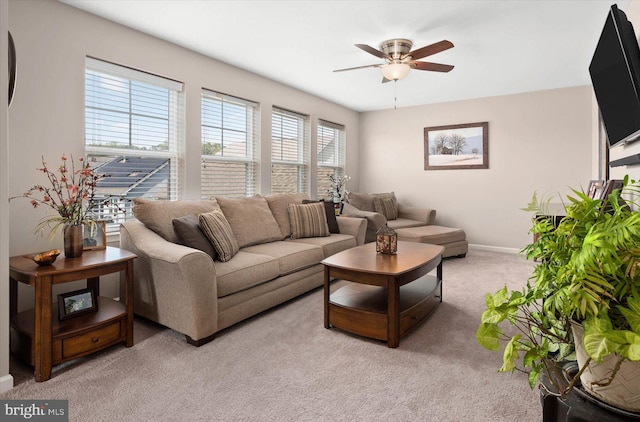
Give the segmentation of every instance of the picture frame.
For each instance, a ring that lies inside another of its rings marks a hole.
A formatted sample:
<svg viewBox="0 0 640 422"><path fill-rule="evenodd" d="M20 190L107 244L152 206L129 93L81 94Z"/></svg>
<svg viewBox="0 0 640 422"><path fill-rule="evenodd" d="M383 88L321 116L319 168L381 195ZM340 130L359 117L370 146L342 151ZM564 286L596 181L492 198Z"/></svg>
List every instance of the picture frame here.
<svg viewBox="0 0 640 422"><path fill-rule="evenodd" d="M488 130L488 122L472 123L430 127L424 127L424 170L484 169L489 169L489 162L488 145L489 141Z"/></svg>
<svg viewBox="0 0 640 422"><path fill-rule="evenodd" d="M84 224L83 246L83 250L97 250L106 248L106 220L98 220L94 222L95 224Z"/></svg>
<svg viewBox="0 0 640 422"><path fill-rule="evenodd" d="M606 181L604 180L591 180L587 191L587 196L592 199L597 199L601 198L604 190Z"/></svg>
<svg viewBox="0 0 640 422"><path fill-rule="evenodd" d="M606 200L611 193L616 189L621 189L624 185L623 180L616 179L612 179L605 182L600 196L596 198Z"/></svg>
<svg viewBox="0 0 640 422"><path fill-rule="evenodd" d="M87 288L79 290L61 294L58 295L58 308L59 320L64 320L90 313L97 312L98 308L97 298L93 289Z"/></svg>
<svg viewBox="0 0 640 422"><path fill-rule="evenodd" d="M10 106L12 102L14 95L16 80L17 62L15 44L11 32L8 32L8 69L9 73L8 88L8 106Z"/></svg>

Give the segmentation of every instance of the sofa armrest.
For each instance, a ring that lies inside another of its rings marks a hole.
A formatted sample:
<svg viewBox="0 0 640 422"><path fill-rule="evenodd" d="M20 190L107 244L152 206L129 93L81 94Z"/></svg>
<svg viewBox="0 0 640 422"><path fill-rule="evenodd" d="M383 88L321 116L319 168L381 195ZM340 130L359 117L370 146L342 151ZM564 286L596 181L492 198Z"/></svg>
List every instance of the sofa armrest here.
<svg viewBox="0 0 640 422"><path fill-rule="evenodd" d="M367 220L364 218L350 218L338 216L336 218L339 228L341 234L346 234L353 235L356 239L357 245L361 245L364 244L366 234L367 224Z"/></svg>
<svg viewBox="0 0 640 422"><path fill-rule="evenodd" d="M215 265L211 257L202 251L169 242L137 220L130 220L120 225L120 247L136 254L137 258L134 267L134 309L136 313L189 336L195 341L211 335L217 331L217 286Z"/></svg>
<svg viewBox="0 0 640 422"><path fill-rule="evenodd" d="M371 242L376 240L376 233L380 227L385 224L387 220L382 214L368 211L363 211L345 202L342 212L344 217L352 217L365 218L367 221L367 226L365 238L365 242Z"/></svg>
<svg viewBox="0 0 640 422"><path fill-rule="evenodd" d="M408 207L398 204L399 208L398 213L398 218L404 218L423 222L427 225L431 225L435 224L436 210L432 209L413 207Z"/></svg>

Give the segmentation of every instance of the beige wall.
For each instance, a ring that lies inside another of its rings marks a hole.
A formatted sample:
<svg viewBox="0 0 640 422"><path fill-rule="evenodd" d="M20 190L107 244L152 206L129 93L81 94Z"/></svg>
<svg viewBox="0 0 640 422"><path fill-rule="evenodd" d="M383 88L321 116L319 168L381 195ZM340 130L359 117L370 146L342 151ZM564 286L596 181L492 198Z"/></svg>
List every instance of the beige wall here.
<svg viewBox="0 0 640 422"><path fill-rule="evenodd" d="M84 147L84 65L86 55L125 65L184 82L186 118L184 176L181 197L199 199L200 171L200 94L203 87L259 102L261 111L261 162L268 163L271 132L271 109L274 105L309 115L314 129L318 119L344 124L347 132L347 173L355 175L353 183L357 183L358 163L359 114L346 108L133 30L52 0L36 0L26 1L10 0L9 5L11 16L9 26L16 42L19 70L16 94L9 115L9 196L20 195L33 184L43 181L35 169L40 166L40 159L43 154L50 163L57 166L61 153L83 156ZM33 229L47 210L32 209L27 200L18 199L10 202L10 254L14 255L63 246L60 234L51 244L48 239L34 236ZM262 193L269 193L270 165L262 165ZM30 299L27 293L20 301L20 308L27 306ZM211 42L227 42L227 40L211 40ZM311 139L315 143L315 130Z"/></svg>
<svg viewBox="0 0 640 422"><path fill-rule="evenodd" d="M530 215L519 210L527 205L534 191L541 193L568 192L567 186L578 187L587 185L591 177L592 153L592 95L590 86L578 87L495 97L382 111L362 113L361 119L360 168L360 190L370 192L395 191L400 202L408 205L436 208L438 225L464 228L471 244L503 248L522 248L532 239L528 234ZM480 122L489 121L489 169L463 170L424 170L423 127Z"/></svg>
<svg viewBox="0 0 640 422"><path fill-rule="evenodd" d="M504 248L519 248L528 242L529 215L518 210L527 204L534 190L547 193L566 190L567 185L576 186L591 179L593 110L590 86L506 96L359 114L308 94L224 64L51 0L9 0L10 28L17 44L19 68L16 96L9 111L8 166L4 150L0 150L0 180L9 182L9 196L18 195L39 180L35 170L43 154L54 164L61 153L83 155L84 101L84 57L89 55L165 76L184 82L186 91L186 163L183 197L196 199L199 195L200 88L205 87L259 102L263 111L261 120L262 160L269 161L270 108L275 105L310 115L313 125L320 118L346 125L347 132L347 172L352 178L349 189L365 191L395 191L404 204L437 208L439 224L463 227L472 243ZM423 127L479 121L490 121L490 168L486 170L423 171ZM47 239L33 236L32 230L44 213L30 208L27 201L12 201L8 207L0 203L0 273L7 274L5 256L62 246L59 236L52 245ZM8 373L8 349L4 340L8 326L7 276L0 280L0 377ZM269 166L262 166L263 194L269 191ZM5 0L0 0L0 34L7 16ZM32 299L21 289L21 309ZM3 134L0 130L0 149L5 148ZM10 218L10 232L2 231L8 224L7 214ZM0 197L7 195L0 185ZM0 124L4 109L0 105Z"/></svg>
<svg viewBox="0 0 640 422"><path fill-rule="evenodd" d="M8 272L9 242L8 231L9 225L7 200L1 200L0 205L0 346L0 383L0 393L9 389L13 386L13 380L9 372L9 349L5 345L9 345L9 285ZM7 136L8 132L7 127L8 113L6 100L7 96L8 75L7 66L3 64L0 68L0 198L7 198L8 182ZM0 0L0 34L7 34L9 21L8 16L9 10L7 1ZM7 57L7 37L3 35L0 39L0 57Z"/></svg>

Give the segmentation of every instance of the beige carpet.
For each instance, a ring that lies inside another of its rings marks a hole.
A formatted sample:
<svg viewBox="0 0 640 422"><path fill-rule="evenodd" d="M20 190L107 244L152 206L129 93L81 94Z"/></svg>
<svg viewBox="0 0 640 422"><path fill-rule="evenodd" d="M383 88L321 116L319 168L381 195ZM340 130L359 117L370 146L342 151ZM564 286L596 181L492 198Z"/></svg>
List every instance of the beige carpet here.
<svg viewBox="0 0 640 422"><path fill-rule="evenodd" d="M510 421L541 421L541 408L537 390L530 390L523 374L508 375L495 372L501 363L501 354L485 351L475 341L475 334L487 290L493 292L507 283L510 287L523 286L533 266L519 256L472 250L465 259L449 259L444 262L444 301L429 319L401 341L399 349L388 349L385 343L365 339L323 326L322 288L224 331L212 342L199 348L188 345L180 334L146 321L135 320L135 347L116 346L98 354L54 368L53 379L43 383L35 383L28 368L12 362L12 372L19 385L1 395L1 399L69 399L70 421L453 421Z"/></svg>

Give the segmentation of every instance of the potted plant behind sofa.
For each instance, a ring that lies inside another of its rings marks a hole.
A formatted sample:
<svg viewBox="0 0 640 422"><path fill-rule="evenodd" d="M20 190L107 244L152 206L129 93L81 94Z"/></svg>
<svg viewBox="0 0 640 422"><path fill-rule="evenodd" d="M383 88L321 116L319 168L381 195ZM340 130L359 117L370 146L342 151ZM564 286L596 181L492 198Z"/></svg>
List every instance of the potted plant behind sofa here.
<svg viewBox="0 0 640 422"><path fill-rule="evenodd" d="M493 294L486 294L486 306L476 336L478 343L490 350L499 351L504 341L502 372L522 371L528 373L529 385L533 388L539 381L542 372L548 380L553 394L565 397L580 379L586 390L614 406L633 411L640 411L640 403L624 398L606 396L619 383L619 378L635 370L625 367L640 361L640 215L631 209L635 207L621 199L620 190L615 190L604 199L592 199L584 193L573 190L575 196L567 196L566 216L556 228L545 218L534 218L531 231L536 239L522 251L527 258L538 261L523 291L509 291L506 287ZM574 346L579 349L584 346L585 358L580 361L578 372L569 373L563 363L575 359ZM585 376L604 363L612 364L612 368L593 381ZM623 192L633 194L640 192L637 184L626 177L623 182ZM548 200L539 203L535 197L527 210L542 215ZM584 336L580 344L575 345L574 338L580 339L583 328ZM508 332L502 329L502 325L510 326Z"/></svg>

